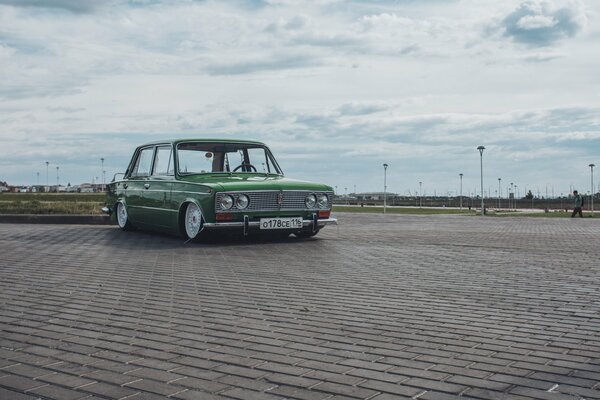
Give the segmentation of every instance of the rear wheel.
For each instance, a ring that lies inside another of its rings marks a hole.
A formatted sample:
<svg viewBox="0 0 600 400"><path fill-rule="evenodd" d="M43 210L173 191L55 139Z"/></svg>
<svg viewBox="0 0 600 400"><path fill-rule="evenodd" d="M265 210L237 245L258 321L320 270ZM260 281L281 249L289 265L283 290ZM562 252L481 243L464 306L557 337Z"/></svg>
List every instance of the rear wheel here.
<svg viewBox="0 0 600 400"><path fill-rule="evenodd" d="M118 202L117 204L116 211L117 222L119 226L122 230L129 230L133 227L129 220L127 211L125 206L122 202Z"/></svg>
<svg viewBox="0 0 600 400"><path fill-rule="evenodd" d="M200 233L202 228L203 220L201 209L194 203L188 203L185 209L184 224L184 229L186 236L190 239L194 239L198 237Z"/></svg>

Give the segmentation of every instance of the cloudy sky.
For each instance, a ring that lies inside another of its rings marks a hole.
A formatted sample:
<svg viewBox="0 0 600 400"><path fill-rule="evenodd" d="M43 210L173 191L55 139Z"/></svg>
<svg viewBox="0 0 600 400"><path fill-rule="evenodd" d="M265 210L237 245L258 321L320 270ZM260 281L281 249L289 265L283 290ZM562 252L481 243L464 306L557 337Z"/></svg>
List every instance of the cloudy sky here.
<svg viewBox="0 0 600 400"><path fill-rule="evenodd" d="M571 186L587 192L590 188L590 163L600 164L600 2L591 0L437 0L293 1L289 0L219 1L168 0L0 0L0 179L15 184L30 184L46 182L46 161L50 161L50 182L55 182L58 165L61 183L79 183L101 177L100 157L104 157L107 177L124 170L134 147L150 140L175 137L221 137L263 140L270 146L288 176L327 182L342 192L383 190L383 162L388 164L388 190L403 194L417 191L421 180L424 193L455 194L459 189L459 173L464 173L463 193L479 191L479 145L484 145L484 188L494 197L501 177L502 192L510 182L544 195L546 188L567 194Z"/></svg>

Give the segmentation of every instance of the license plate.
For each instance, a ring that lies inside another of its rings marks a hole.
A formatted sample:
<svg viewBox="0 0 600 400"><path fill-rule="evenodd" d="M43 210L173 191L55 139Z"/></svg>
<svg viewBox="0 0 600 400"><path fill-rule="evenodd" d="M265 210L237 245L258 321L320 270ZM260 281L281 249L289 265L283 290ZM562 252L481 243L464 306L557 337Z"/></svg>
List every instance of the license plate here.
<svg viewBox="0 0 600 400"><path fill-rule="evenodd" d="M260 218L260 229L294 229L303 227L303 219L300 217L292 217L288 218Z"/></svg>

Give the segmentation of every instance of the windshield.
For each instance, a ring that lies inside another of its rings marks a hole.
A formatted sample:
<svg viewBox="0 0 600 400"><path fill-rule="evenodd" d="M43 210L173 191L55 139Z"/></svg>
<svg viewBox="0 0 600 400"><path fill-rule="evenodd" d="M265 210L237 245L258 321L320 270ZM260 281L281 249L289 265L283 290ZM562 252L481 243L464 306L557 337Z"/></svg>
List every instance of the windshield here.
<svg viewBox="0 0 600 400"><path fill-rule="evenodd" d="M177 149L178 168L179 174L224 173L236 172L237 173L249 173L282 174L276 162L268 149L264 146L256 144L228 143L185 142L178 144Z"/></svg>

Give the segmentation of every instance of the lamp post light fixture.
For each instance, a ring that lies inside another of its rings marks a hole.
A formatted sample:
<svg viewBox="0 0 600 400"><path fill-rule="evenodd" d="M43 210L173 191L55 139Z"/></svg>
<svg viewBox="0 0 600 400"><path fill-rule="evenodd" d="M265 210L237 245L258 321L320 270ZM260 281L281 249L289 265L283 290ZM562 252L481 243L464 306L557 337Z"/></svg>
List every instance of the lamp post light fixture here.
<svg viewBox="0 0 600 400"><path fill-rule="evenodd" d="M593 216L594 210L594 188L593 173L593 169L595 166L595 164L591 163L589 166L591 170L591 203L590 201L591 209L591 216Z"/></svg>
<svg viewBox="0 0 600 400"><path fill-rule="evenodd" d="M462 185L463 173L459 173L460 181L460 209L462 212L463 205L462 200Z"/></svg>
<svg viewBox="0 0 600 400"><path fill-rule="evenodd" d="M386 213L387 201L387 175L386 177L387 173L388 164L386 163L383 164L384 170L384 214Z"/></svg>
<svg viewBox="0 0 600 400"><path fill-rule="evenodd" d="M478 146L477 149L480 153L480 169L481 189L481 215L484 216L484 205L483 186L483 173L482 158L483 152L485 148L484 146Z"/></svg>

